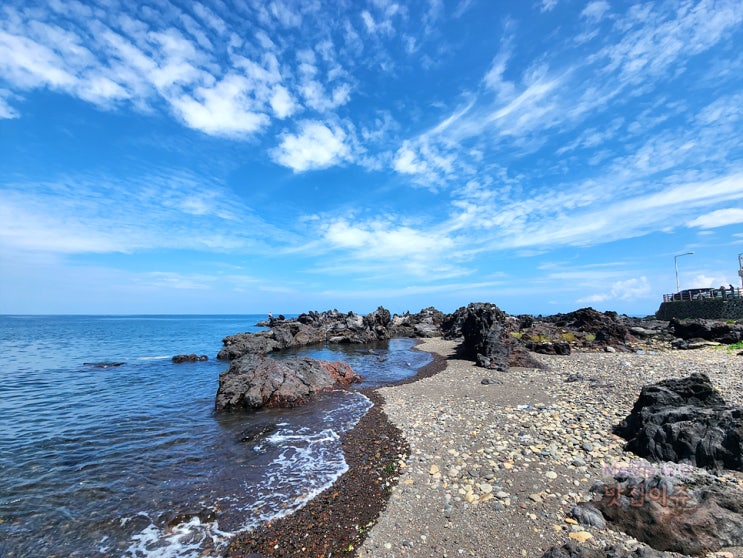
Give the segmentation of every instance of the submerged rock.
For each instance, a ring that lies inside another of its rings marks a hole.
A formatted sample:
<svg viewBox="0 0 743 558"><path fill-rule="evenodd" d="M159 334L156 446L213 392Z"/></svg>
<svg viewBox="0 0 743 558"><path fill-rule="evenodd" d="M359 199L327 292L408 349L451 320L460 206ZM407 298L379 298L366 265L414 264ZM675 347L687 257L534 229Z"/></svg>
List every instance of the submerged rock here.
<svg viewBox="0 0 743 558"><path fill-rule="evenodd" d="M240 434L240 441L243 442L255 443L274 433L278 427L276 423L270 422L264 422L255 425L247 429Z"/></svg>
<svg viewBox="0 0 743 558"><path fill-rule="evenodd" d="M671 379L644 387L629 416L619 425L615 426L614 432L628 441L625 450L656 461L682 462L709 469L725 468L743 471L743 407L726 406L725 401L715 389L706 375L698 373L682 379Z"/></svg>
<svg viewBox="0 0 743 558"><path fill-rule="evenodd" d="M304 404L313 394L339 388L344 388L363 379L345 363L321 361L308 358L296 358L279 361L259 355L246 355L232 361L229 369L220 375L215 407L215 411L228 411L240 409L255 409L263 407L294 407Z"/></svg>
<svg viewBox="0 0 743 558"><path fill-rule="evenodd" d="M176 355L171 358L172 362L178 364L188 362L192 362L207 361L209 356L203 355L199 356L193 353L191 354L184 354Z"/></svg>

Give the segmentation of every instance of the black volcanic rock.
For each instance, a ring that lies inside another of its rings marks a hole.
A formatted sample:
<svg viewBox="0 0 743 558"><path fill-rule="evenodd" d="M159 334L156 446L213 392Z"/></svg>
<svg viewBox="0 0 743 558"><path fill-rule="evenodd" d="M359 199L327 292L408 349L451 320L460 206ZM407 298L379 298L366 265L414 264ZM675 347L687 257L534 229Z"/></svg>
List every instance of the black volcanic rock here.
<svg viewBox="0 0 743 558"><path fill-rule="evenodd" d="M571 348L569 343L565 342L551 342L545 343L531 342L527 342L523 345L529 350L539 354L562 355L571 355Z"/></svg>
<svg viewBox="0 0 743 558"><path fill-rule="evenodd" d="M627 327L619 321L619 316L614 312L599 312L589 307L565 314L558 314L544 318L545 322L550 323L559 328L563 328L572 331L593 334L596 342L611 346L627 344L629 331Z"/></svg>
<svg viewBox="0 0 743 558"><path fill-rule="evenodd" d="M207 361L209 356L203 355L200 356L192 353L193 354L184 354L176 355L171 358L172 362L177 364L189 362Z"/></svg>
<svg viewBox="0 0 743 558"><path fill-rule="evenodd" d="M217 355L218 360L232 360L246 354L265 354L282 348L279 342L274 339L271 332L259 332L254 334L250 333L240 333L230 336L225 337L222 341L224 346Z"/></svg>
<svg viewBox="0 0 743 558"><path fill-rule="evenodd" d="M380 306L373 312L364 316L351 312L343 313L333 309L322 313L313 311L301 314L295 319L272 319L262 323L270 326L270 330L256 333L241 333L223 338L224 347L219 353L217 358L221 360L232 360L246 354L266 354L271 352L294 347L325 343L336 344L361 344L372 343L396 337L428 337L441 335L440 325L443 320L443 314L432 308L426 309L417 314L406 314L402 316L392 316L388 310Z"/></svg>
<svg viewBox="0 0 743 558"><path fill-rule="evenodd" d="M697 373L686 378L666 380L644 387L629 416L619 425L614 428L614 432L628 441L624 449L652 460L682 462L710 469L728 468L743 471L743 407L727 406L706 375Z"/></svg>
<svg viewBox="0 0 743 558"><path fill-rule="evenodd" d="M444 321L442 325L445 338L452 339L463 338L461 349L465 357L475 360L477 365L486 368L505 371L511 366L539 368L543 366L531 356L528 351L516 338L511 335L512 328L507 314L494 305L485 303L471 303L466 307L462 307Z"/></svg>
<svg viewBox="0 0 743 558"><path fill-rule="evenodd" d="M678 338L683 340L700 339L726 344L733 344L743 340L743 324L730 324L720 320L698 319L688 319L680 320L675 318L670 321L670 327L674 335Z"/></svg>

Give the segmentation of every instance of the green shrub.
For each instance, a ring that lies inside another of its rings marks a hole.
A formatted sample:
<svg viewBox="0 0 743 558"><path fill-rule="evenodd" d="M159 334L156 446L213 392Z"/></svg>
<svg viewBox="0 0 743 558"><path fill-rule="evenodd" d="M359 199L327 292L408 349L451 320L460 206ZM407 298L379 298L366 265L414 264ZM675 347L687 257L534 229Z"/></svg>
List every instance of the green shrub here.
<svg viewBox="0 0 743 558"><path fill-rule="evenodd" d="M523 337L523 333L521 332L510 332L510 334L513 338L520 339Z"/></svg>
<svg viewBox="0 0 743 558"><path fill-rule="evenodd" d="M576 341L576 337L574 333L570 332L562 332L560 336L562 340L566 342L571 343Z"/></svg>
<svg viewBox="0 0 743 558"><path fill-rule="evenodd" d="M588 342L593 342L597 339L596 338L595 334L590 333L586 333L584 339Z"/></svg>

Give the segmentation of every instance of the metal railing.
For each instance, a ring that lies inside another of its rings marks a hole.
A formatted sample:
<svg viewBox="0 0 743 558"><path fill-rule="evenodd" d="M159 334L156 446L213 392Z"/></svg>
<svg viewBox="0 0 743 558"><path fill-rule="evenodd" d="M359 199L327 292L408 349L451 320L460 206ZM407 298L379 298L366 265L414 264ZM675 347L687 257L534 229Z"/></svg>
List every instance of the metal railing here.
<svg viewBox="0 0 743 558"><path fill-rule="evenodd" d="M743 298L743 289L739 288L727 288L721 289L708 288L710 289L690 289L681 291L676 293L663 294L663 302L685 301L706 300L725 300L739 298Z"/></svg>

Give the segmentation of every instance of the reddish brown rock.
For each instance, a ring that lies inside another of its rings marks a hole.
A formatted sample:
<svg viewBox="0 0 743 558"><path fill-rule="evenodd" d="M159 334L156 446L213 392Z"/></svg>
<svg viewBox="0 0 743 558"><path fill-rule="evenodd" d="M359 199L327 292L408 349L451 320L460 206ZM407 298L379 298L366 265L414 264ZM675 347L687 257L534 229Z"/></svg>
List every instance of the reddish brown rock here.
<svg viewBox="0 0 743 558"><path fill-rule="evenodd" d="M220 375L215 407L216 411L227 411L239 409L256 409L262 407L292 407L304 404L312 395L324 391L347 387L362 379L346 363L321 361L308 358L296 358L279 361L259 355L249 354L232 361L229 369Z"/></svg>
<svg viewBox="0 0 743 558"><path fill-rule="evenodd" d="M719 485L711 475L707 480L657 476L653 479L616 477L611 484L600 483L593 490L602 494L601 499L592 503L612 527L627 533L657 550L675 552L695 556L717 551L725 547L743 545L743 493L735 488Z"/></svg>

